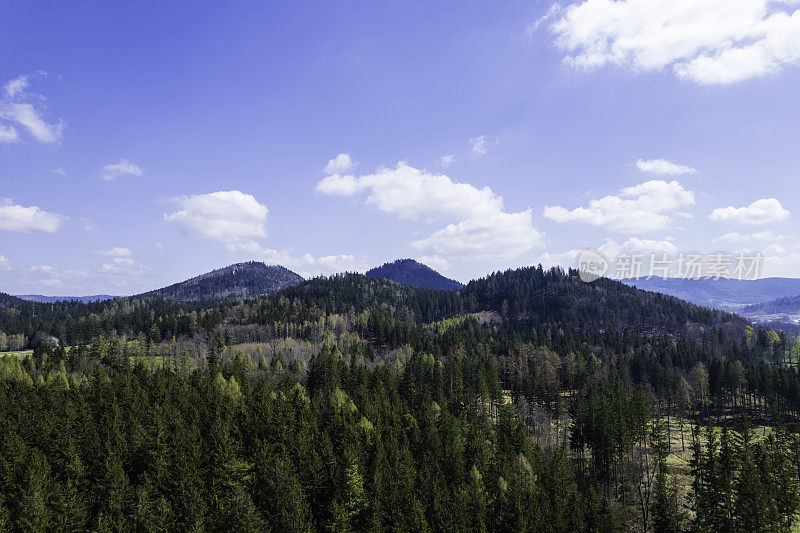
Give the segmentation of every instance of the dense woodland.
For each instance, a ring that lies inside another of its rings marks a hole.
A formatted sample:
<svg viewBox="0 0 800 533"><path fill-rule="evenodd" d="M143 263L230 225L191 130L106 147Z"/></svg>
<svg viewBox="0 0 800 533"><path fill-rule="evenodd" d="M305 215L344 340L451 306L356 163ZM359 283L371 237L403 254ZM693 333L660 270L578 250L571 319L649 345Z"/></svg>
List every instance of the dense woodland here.
<svg viewBox="0 0 800 533"><path fill-rule="evenodd" d="M353 274L313 279L258 299L180 301L152 297L120 298L104 302L44 304L0 297L0 349L31 348L31 355L0 358L0 530L53 531L207 531L789 531L798 524L800 469L798 343L792 336L752 325L736 315L711 310L604 279L586 285L572 272L538 267L495 273L454 292L415 288Z"/></svg>

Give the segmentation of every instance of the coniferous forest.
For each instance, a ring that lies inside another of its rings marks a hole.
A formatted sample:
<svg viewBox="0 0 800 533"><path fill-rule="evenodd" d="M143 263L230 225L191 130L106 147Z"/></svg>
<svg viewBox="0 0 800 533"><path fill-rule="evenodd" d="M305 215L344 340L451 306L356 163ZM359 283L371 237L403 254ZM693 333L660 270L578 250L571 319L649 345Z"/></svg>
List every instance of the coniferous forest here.
<svg viewBox="0 0 800 533"><path fill-rule="evenodd" d="M149 295L91 303L39 303L0 297L0 350L29 350L0 357L0 531L794 531L800 523L800 383L797 339L724 312L707 309L605 279L583 284L575 272L537 267L494 273L453 292L410 287L354 274L316 278L259 298L176 301Z"/></svg>

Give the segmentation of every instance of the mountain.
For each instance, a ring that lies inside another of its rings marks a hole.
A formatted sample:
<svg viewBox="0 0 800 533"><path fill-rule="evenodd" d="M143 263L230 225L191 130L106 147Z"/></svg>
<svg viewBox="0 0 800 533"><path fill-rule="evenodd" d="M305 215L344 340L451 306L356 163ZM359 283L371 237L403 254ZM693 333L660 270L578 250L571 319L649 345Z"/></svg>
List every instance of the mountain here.
<svg viewBox="0 0 800 533"><path fill-rule="evenodd" d="M621 279L624 284L648 291L667 294L702 306L739 312L746 307L769 302L780 298L800 296L800 279L788 278L766 278L754 280L742 280L723 278L718 280L710 279L653 278L648 279Z"/></svg>
<svg viewBox="0 0 800 533"><path fill-rule="evenodd" d="M790 325L794 326L795 332L800 324L800 296L780 298L769 302L756 304L748 306L742 309L740 313L754 321L763 324ZM793 329L787 328L783 328L791 331Z"/></svg>
<svg viewBox="0 0 800 533"><path fill-rule="evenodd" d="M139 296L153 296L167 299L184 300L203 300L217 298L240 298L255 297L273 293L281 289L295 285L304 281L301 276L290 270L278 265L267 265L262 262L250 261L227 266L163 288L145 293Z"/></svg>
<svg viewBox="0 0 800 533"><path fill-rule="evenodd" d="M393 262L388 262L379 267L374 268L366 272L366 276L375 279L386 279L400 284L433 289L444 290L454 290L462 288L464 285L457 281L445 277L429 267L412 259L399 259Z"/></svg>
<svg viewBox="0 0 800 533"><path fill-rule="evenodd" d="M18 298L25 300L43 303L54 303L59 301L78 302L87 303L108 300L115 298L117 296L107 295L75 296L48 296L32 294L27 295L17 295Z"/></svg>

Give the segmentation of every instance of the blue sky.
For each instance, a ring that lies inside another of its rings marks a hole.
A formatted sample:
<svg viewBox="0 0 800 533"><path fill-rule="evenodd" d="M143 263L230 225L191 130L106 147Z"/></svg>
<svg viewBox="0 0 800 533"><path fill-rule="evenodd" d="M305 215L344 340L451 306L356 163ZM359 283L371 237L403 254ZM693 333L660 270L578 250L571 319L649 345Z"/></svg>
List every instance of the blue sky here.
<svg viewBox="0 0 800 533"><path fill-rule="evenodd" d="M538 263L573 265L578 250L596 247L611 257L623 252L762 252L766 258L763 275L800 276L798 120L800 116L800 6L793 1L739 0L587 0L557 5L550 2L237 2L0 2L0 291L66 295L96 293L129 294L161 286L247 258L283 264L304 275L365 269L399 257L416 257L462 282L498 269Z"/></svg>

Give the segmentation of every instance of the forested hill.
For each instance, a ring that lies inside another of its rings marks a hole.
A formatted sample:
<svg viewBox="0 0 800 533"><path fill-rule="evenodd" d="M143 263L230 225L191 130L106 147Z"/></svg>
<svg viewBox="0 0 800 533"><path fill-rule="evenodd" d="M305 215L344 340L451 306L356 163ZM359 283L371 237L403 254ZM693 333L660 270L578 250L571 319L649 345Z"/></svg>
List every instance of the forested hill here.
<svg viewBox="0 0 800 533"><path fill-rule="evenodd" d="M399 259L393 262L388 262L381 266L372 269L366 272L366 276L375 279L386 279L401 284L433 289L444 290L454 290L464 287L460 282L447 278L429 267L412 259Z"/></svg>
<svg viewBox="0 0 800 533"><path fill-rule="evenodd" d="M746 306L760 304L786 297L792 297L800 294L800 279L788 278L763 278L754 280L725 278L715 279L699 279L665 278L653 277L654 278L626 279L620 280L624 283L644 290L668 294L699 305L738 312Z"/></svg>
<svg viewBox="0 0 800 533"><path fill-rule="evenodd" d="M504 317L527 318L537 322L559 323L564 327L586 329L601 329L620 332L628 330L652 334L678 334L701 327L723 326L729 331L743 333L747 324L745 319L732 313L701 307L668 295L644 291L607 278L601 278L589 284L581 281L576 271L565 272L559 269L544 270L539 266L499 272L471 282L459 292L465 306L469 311L489 310L496 311Z"/></svg>
<svg viewBox="0 0 800 533"><path fill-rule="evenodd" d="M98 301L109 300L115 298L115 296L109 295L72 296L48 296L36 294L29 294L25 295L17 295L17 297L26 300L44 303L53 303L63 301L79 301L84 303L88 303Z"/></svg>
<svg viewBox="0 0 800 533"><path fill-rule="evenodd" d="M285 267L277 265L267 265L261 262L252 261L232 265L212 271L158 290L145 293L141 296L151 296L179 300L199 300L221 298L243 298L256 297L273 293L279 290L302 282L303 278Z"/></svg>
<svg viewBox="0 0 800 533"><path fill-rule="evenodd" d="M791 315L796 314L800 314L800 296L787 297L764 303L751 305L744 308L743 312L747 314L787 314Z"/></svg>
<svg viewBox="0 0 800 533"><path fill-rule="evenodd" d="M587 284L573 271L533 267L494 273L454 291L419 288L357 274L315 278L257 298L181 300L139 296L100 302L42 304L0 294L0 344L17 353L0 359L0 531L369 531L792 531L800 509L800 437L787 424L800 421L799 343L784 334L751 325L744 318L604 279ZM773 427L752 432L747 420Z"/></svg>
<svg viewBox="0 0 800 533"><path fill-rule="evenodd" d="M460 291L444 291L407 286L358 274L343 274L304 281L257 299L230 299L237 291L267 290L263 284L260 289L239 287L235 284L262 279L248 271L235 273L229 267L219 276L202 276L178 286L138 296L91 303L69 302L46 304L21 300L10 296L0 297L0 328L5 333L23 333L31 340L38 331L55 336L69 345L88 343L95 334L134 336L144 330L155 342L210 329L226 323L245 324L295 324L299 327L333 314L344 316L354 328L377 342L394 346L407 343L421 347L430 345L424 328L436 322L467 319L489 313L491 320L526 336L538 330L568 332L572 343L615 344L625 335L645 335L696 340L715 331L728 340L743 339L749 322L737 315L696 306L669 296L641 291L612 280L601 279L589 284L582 282L575 272L531 267L495 273L470 283ZM199 294L217 294L221 299L199 299ZM253 267L256 272L268 267L256 262ZM723 351L721 342L712 340L718 351ZM226 287L224 291L213 291L216 286Z"/></svg>

